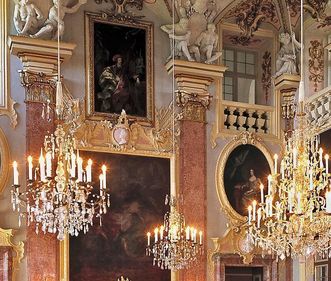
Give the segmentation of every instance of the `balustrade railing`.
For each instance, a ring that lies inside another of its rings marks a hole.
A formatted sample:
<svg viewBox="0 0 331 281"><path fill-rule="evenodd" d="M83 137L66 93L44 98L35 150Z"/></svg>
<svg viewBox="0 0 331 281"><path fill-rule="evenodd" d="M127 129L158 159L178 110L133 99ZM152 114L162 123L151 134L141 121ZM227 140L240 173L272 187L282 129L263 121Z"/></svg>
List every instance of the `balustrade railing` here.
<svg viewBox="0 0 331 281"><path fill-rule="evenodd" d="M310 120L313 125L320 127L330 122L331 112L331 86L324 89L313 95L307 99L306 108L309 120Z"/></svg>
<svg viewBox="0 0 331 281"><path fill-rule="evenodd" d="M274 123L274 107L270 106L266 106L236 102L229 101L223 100L222 105L224 114L223 118L224 122L224 129L235 131L246 131L259 133L264 134L274 134L274 133L270 125Z"/></svg>

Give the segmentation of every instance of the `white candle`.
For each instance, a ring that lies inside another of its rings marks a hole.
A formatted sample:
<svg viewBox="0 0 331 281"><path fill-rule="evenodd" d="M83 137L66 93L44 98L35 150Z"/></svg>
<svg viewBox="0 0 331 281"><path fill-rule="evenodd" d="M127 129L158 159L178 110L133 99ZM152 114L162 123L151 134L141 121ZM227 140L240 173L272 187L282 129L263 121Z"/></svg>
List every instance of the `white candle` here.
<svg viewBox="0 0 331 281"><path fill-rule="evenodd" d="M92 161L90 158L88 161L88 164L86 168L86 178L87 182L92 182Z"/></svg>
<svg viewBox="0 0 331 281"><path fill-rule="evenodd" d="M329 172L329 155L327 154L325 155L326 169L326 174L330 173Z"/></svg>
<svg viewBox="0 0 331 281"><path fill-rule="evenodd" d="M33 169L32 156L28 156L28 178L29 180L33 180Z"/></svg>
<svg viewBox="0 0 331 281"><path fill-rule="evenodd" d="M158 241L158 228L155 228L154 232L155 238L155 243L159 242Z"/></svg>
<svg viewBox="0 0 331 281"><path fill-rule="evenodd" d="M71 155L71 165L70 174L73 179L75 177L76 163L76 156L73 152Z"/></svg>
<svg viewBox="0 0 331 281"><path fill-rule="evenodd" d="M46 175L47 177L51 177L52 175L52 159L51 152L47 152L46 155Z"/></svg>
<svg viewBox="0 0 331 281"><path fill-rule="evenodd" d="M257 212L257 219L258 217L257 222L257 228L260 228L261 216L261 208L259 208Z"/></svg>
<svg viewBox="0 0 331 281"><path fill-rule="evenodd" d="M186 227L186 240L190 240L190 227L188 227L190 226Z"/></svg>
<svg viewBox="0 0 331 281"><path fill-rule="evenodd" d="M99 175L100 187L100 196L102 196L103 182L103 175L101 174Z"/></svg>
<svg viewBox="0 0 331 281"><path fill-rule="evenodd" d="M252 216L252 207L250 204L248 207L248 224L250 225L251 224Z"/></svg>
<svg viewBox="0 0 331 281"><path fill-rule="evenodd" d="M200 231L199 234L199 244L202 245L202 231Z"/></svg>
<svg viewBox="0 0 331 281"><path fill-rule="evenodd" d="M264 188L263 184L260 185L261 198L261 202L263 205L264 201Z"/></svg>
<svg viewBox="0 0 331 281"><path fill-rule="evenodd" d="M297 150L295 147L293 150L293 165L295 169L297 166Z"/></svg>
<svg viewBox="0 0 331 281"><path fill-rule="evenodd" d="M13 173L14 181L14 185L19 185L19 176L18 169L18 165L16 161L14 161L13 164Z"/></svg>
<svg viewBox="0 0 331 281"><path fill-rule="evenodd" d="M252 204L253 208L252 210L253 216L253 221L257 220L256 219L256 207L257 203L255 199Z"/></svg>
<svg viewBox="0 0 331 281"><path fill-rule="evenodd" d="M148 242L147 240L147 245L150 246L150 240L151 234L149 231L147 234L147 238Z"/></svg>
<svg viewBox="0 0 331 281"><path fill-rule="evenodd" d="M276 153L274 156L274 173L277 174L277 169L278 171L277 167L278 161L278 156Z"/></svg>
<svg viewBox="0 0 331 281"><path fill-rule="evenodd" d="M163 224L160 228L160 240L163 240L164 228Z"/></svg>
<svg viewBox="0 0 331 281"><path fill-rule="evenodd" d="M313 173L312 169L310 169L309 174L309 182L310 190L313 190L314 187L313 182Z"/></svg>
<svg viewBox="0 0 331 281"><path fill-rule="evenodd" d="M191 232L191 240L194 241L194 228L192 227L190 228Z"/></svg>
<svg viewBox="0 0 331 281"><path fill-rule="evenodd" d="M269 199L269 215L272 216L273 215L272 202L273 204L273 199L272 195Z"/></svg>
<svg viewBox="0 0 331 281"><path fill-rule="evenodd" d="M297 197L297 213L300 214L302 213L301 206L301 194L302 193L298 192Z"/></svg>
<svg viewBox="0 0 331 281"><path fill-rule="evenodd" d="M321 148L319 149L320 163L320 167L323 168L323 149Z"/></svg>
<svg viewBox="0 0 331 281"><path fill-rule="evenodd" d="M103 182L103 188L106 189L106 172L107 168L104 164L102 167L103 177L104 177Z"/></svg>
<svg viewBox="0 0 331 281"><path fill-rule="evenodd" d="M40 168L40 177L41 181L45 181L45 158L44 158L42 153L42 149L41 148L41 152L39 160Z"/></svg>
<svg viewBox="0 0 331 281"><path fill-rule="evenodd" d="M80 157L78 157L77 160L77 178L78 182L82 182L82 178L83 168L82 169L83 163L83 159Z"/></svg>
<svg viewBox="0 0 331 281"><path fill-rule="evenodd" d="M268 195L271 195L271 189L272 177L270 174L268 177Z"/></svg>
<svg viewBox="0 0 331 281"><path fill-rule="evenodd" d="M326 211L327 213L331 213L331 192L329 191L327 191L326 194Z"/></svg>
<svg viewBox="0 0 331 281"><path fill-rule="evenodd" d="M197 231L198 230L194 229L194 243L197 243Z"/></svg>

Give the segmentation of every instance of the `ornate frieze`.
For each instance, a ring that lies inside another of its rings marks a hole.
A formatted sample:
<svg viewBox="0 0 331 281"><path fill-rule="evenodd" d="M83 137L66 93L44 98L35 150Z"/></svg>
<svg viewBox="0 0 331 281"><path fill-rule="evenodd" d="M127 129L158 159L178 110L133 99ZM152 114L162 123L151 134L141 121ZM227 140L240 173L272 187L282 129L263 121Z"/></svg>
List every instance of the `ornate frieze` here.
<svg viewBox="0 0 331 281"><path fill-rule="evenodd" d="M316 40L312 40L310 41L309 52L309 62L308 67L310 75L309 76L309 81L313 83L314 91L317 92L321 83L324 81L324 51L323 46L321 41Z"/></svg>
<svg viewBox="0 0 331 281"><path fill-rule="evenodd" d="M269 22L275 26L279 27L280 23L276 12L276 8L272 0L253 0L251 1L243 1L241 2L233 8L226 14L225 19L235 18L236 23L239 27L241 31L241 34L235 38L234 36L233 39L238 44L244 45L242 46L248 45L255 32L257 31L263 22Z"/></svg>

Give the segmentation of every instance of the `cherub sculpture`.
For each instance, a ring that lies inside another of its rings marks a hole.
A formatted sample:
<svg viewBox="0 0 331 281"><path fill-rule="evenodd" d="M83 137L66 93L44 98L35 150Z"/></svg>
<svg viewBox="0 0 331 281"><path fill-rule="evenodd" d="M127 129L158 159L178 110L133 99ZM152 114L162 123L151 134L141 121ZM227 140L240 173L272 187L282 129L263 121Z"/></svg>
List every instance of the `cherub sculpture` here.
<svg viewBox="0 0 331 281"><path fill-rule="evenodd" d="M180 20L174 25L170 24L161 26L161 29L169 35L170 43L171 53L167 59L167 61L171 59L173 52L176 58L185 58L190 61L194 61L190 54L188 49L189 41L191 33L188 29L188 20L185 9L181 7L179 10L180 14Z"/></svg>
<svg viewBox="0 0 331 281"><path fill-rule="evenodd" d="M58 36L62 37L64 32L64 20L63 22L64 17L67 13L71 14L77 12L81 5L85 4L88 0L78 0L77 4L69 8L70 7L65 6L64 1L62 0L53 0L53 6L50 8L48 18L45 22L44 24L38 32L33 35L31 35L31 37L36 38L40 38L51 39L55 40ZM58 13L58 5L60 5L60 16Z"/></svg>
<svg viewBox="0 0 331 281"><path fill-rule="evenodd" d="M296 55L300 49L300 44L296 39L294 34L293 33L291 37L289 33L281 33L279 36L279 40L282 45L278 53L276 63L276 70L275 77L277 77L285 73L290 74L298 74L298 71Z"/></svg>
<svg viewBox="0 0 331 281"><path fill-rule="evenodd" d="M222 52L217 51L218 39L219 38L215 30L216 29L215 24L211 23L210 22L207 26L207 30L202 32L197 39L194 45L190 47L190 51L193 52L196 59L196 61L200 62L202 58L201 59L201 54L203 57L203 62L209 64L213 62L221 56Z"/></svg>
<svg viewBox="0 0 331 281"><path fill-rule="evenodd" d="M37 32L40 25L40 21L42 21L44 17L43 17L42 13L38 7L35 4L29 3L29 0L20 0L15 4L14 13L14 18L13 16L14 25L19 35L22 35L27 36L35 34Z"/></svg>

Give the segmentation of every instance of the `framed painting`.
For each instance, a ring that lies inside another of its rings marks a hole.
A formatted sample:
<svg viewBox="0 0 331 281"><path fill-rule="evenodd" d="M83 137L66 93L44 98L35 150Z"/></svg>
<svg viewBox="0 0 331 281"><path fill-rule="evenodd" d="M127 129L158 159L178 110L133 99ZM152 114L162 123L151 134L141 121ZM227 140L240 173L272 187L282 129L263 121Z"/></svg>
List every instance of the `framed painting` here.
<svg viewBox="0 0 331 281"><path fill-rule="evenodd" d="M147 238L146 233L162 222L167 208L164 203L166 194L170 194L170 170L170 158L162 158L88 151L80 151L80 155L85 159L92 159L93 163L98 163L92 172L92 180L97 182L100 166L104 164L108 167L107 178L108 187L110 191L111 205L107 213L102 218L102 226L99 226L99 219L96 219L95 223L86 234L68 238L63 246L66 250L62 249L61 258L61 280L68 281L88 281L121 280L121 276L132 281L171 281L171 272L167 270L162 270L153 265L153 258L146 255Z"/></svg>
<svg viewBox="0 0 331 281"><path fill-rule="evenodd" d="M139 20L131 21L121 20L98 14L85 13L85 36L86 48L85 53L86 75L86 109L87 117L91 119L115 119L124 109L130 119L150 124L154 122L154 86L153 77L154 73L153 68L153 24L148 22Z"/></svg>
<svg viewBox="0 0 331 281"><path fill-rule="evenodd" d="M230 218L237 221L243 221L247 215L247 208L253 200L260 202L261 200L261 192L260 187L262 183L264 187L264 196L267 192L267 178L273 168L273 161L271 155L263 143L253 139L247 143L247 138L241 138L240 136L227 145L222 152L218 160L217 169L217 191L223 208Z"/></svg>

